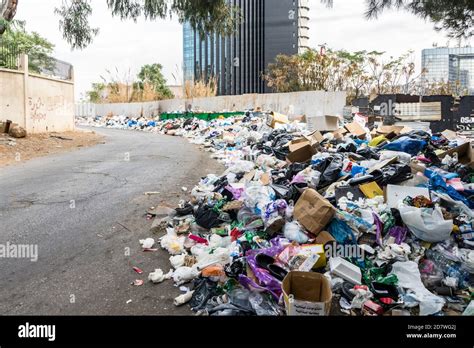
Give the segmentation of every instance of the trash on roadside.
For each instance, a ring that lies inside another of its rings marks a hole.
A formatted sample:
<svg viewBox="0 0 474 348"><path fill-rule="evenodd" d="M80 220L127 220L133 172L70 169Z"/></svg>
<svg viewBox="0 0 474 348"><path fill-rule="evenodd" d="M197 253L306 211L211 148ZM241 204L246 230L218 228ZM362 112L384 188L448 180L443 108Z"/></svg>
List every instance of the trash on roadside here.
<svg viewBox="0 0 474 348"><path fill-rule="evenodd" d="M186 138L228 168L222 174L210 173L192 188L181 187L190 196L172 209L163 205L146 210L153 232L160 235L159 244L168 254L171 270L167 275L159 269L149 275L149 280L157 284L171 278L178 287L185 284L191 288L175 299L175 306L187 303L197 315L304 315L328 315L333 312L361 316L472 315L472 297L474 264L474 154L471 141L455 132L432 133L401 125L385 126L378 121L371 125L362 116L349 120L334 116L306 116L295 119L276 113L251 110L232 117L207 120L195 118L152 119L112 116L96 121L97 126L145 131ZM140 241L144 251L153 250L156 241L150 238Z"/></svg>

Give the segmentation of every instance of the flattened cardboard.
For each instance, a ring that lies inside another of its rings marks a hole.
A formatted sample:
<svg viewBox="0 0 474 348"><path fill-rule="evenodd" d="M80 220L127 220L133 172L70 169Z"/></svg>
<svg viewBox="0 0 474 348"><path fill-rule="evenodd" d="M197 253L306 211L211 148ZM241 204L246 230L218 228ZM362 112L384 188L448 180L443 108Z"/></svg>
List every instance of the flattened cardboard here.
<svg viewBox="0 0 474 348"><path fill-rule="evenodd" d="M329 201L327 200L316 191L312 189L306 189L295 206L294 213L296 220L310 232L315 235L318 235L329 223L332 219L335 213L335 209Z"/></svg>
<svg viewBox="0 0 474 348"><path fill-rule="evenodd" d="M366 136L366 132L362 126L358 123L357 122L353 122L353 123L345 125L345 128L353 135L359 138L362 138Z"/></svg>
<svg viewBox="0 0 474 348"><path fill-rule="evenodd" d="M362 185L359 186L359 187L366 197L367 198L372 199L378 196L383 196L384 192L376 182L373 182Z"/></svg>
<svg viewBox="0 0 474 348"><path fill-rule="evenodd" d="M394 185L387 185L385 192L385 197L388 208L394 208L398 209L399 203L401 203L405 198L410 197L414 198L418 196L424 196L430 199L430 191L426 188L411 187Z"/></svg>
<svg viewBox="0 0 474 348"><path fill-rule="evenodd" d="M290 272L283 281L282 288L287 315L292 316L328 316L330 313L333 295L329 281L324 275L312 272ZM290 301L290 296L293 296L293 301Z"/></svg>
<svg viewBox="0 0 474 348"><path fill-rule="evenodd" d="M446 139L450 140L456 140L458 137L456 132L450 130L446 130L441 133Z"/></svg>
<svg viewBox="0 0 474 348"><path fill-rule="evenodd" d="M338 201L342 198L345 197L353 201L357 201L361 198L365 198L364 195L359 188L360 187L345 186L341 186L335 189L336 200Z"/></svg>
<svg viewBox="0 0 474 348"><path fill-rule="evenodd" d="M397 135L399 135L404 128L404 126L381 126L377 129L377 133L384 135L387 134L394 133Z"/></svg>

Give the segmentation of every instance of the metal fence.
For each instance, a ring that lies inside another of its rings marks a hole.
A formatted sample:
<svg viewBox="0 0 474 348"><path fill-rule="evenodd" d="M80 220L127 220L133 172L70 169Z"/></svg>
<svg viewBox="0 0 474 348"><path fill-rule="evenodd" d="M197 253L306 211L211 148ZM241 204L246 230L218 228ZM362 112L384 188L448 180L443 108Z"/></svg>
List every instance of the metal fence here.
<svg viewBox="0 0 474 348"><path fill-rule="evenodd" d="M34 55L30 55L30 70L33 62L36 68L33 71L37 72L38 69L40 74L45 76L63 80L71 80L73 76L73 66L66 62L51 57L43 67L34 60ZM15 44L4 42L6 41L0 39L0 68L16 70L20 70L20 57L22 53Z"/></svg>
<svg viewBox="0 0 474 348"><path fill-rule="evenodd" d="M21 54L16 45L9 43L7 43L0 39L0 68L3 68L15 70L19 69L20 65L20 54Z"/></svg>

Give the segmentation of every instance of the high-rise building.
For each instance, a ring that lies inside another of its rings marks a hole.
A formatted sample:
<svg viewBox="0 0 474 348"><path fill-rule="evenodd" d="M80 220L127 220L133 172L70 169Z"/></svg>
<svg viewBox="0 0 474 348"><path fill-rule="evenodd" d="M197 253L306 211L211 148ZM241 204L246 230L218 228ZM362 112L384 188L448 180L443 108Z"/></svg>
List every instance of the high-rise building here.
<svg viewBox="0 0 474 348"><path fill-rule="evenodd" d="M461 92L467 91L470 94L474 94L474 47L464 47L462 48L440 48L426 49L422 51L423 82L426 84L430 84L438 82L449 82L454 88L459 88Z"/></svg>
<svg viewBox="0 0 474 348"><path fill-rule="evenodd" d="M218 95L235 95L251 93L263 93L269 91L262 77L268 65L273 62L278 54L294 55L308 48L309 34L309 0L227 0L229 5L240 7L244 19L238 25L234 34L226 37L216 34L208 34L203 38L191 28L190 24L185 24L183 32L184 45L183 49L184 57L184 81L207 81L211 79L216 79Z"/></svg>

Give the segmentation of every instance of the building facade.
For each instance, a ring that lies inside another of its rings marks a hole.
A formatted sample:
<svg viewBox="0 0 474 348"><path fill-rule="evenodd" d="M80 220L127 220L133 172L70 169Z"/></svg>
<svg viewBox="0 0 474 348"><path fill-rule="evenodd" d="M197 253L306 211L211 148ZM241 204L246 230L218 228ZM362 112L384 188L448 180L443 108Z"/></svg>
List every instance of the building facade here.
<svg viewBox="0 0 474 348"><path fill-rule="evenodd" d="M299 53L308 47L309 35L309 0L228 0L230 5L240 7L244 19L235 30L235 34L225 37L210 33L203 38L191 28L190 24L184 24L183 35L184 81L207 81L214 79L217 85L218 95L235 95L253 93L263 93L269 91L264 82L262 76L268 65L273 62L278 54L290 55Z"/></svg>
<svg viewBox="0 0 474 348"><path fill-rule="evenodd" d="M463 94L474 94L474 47L463 47L461 48L440 48L426 49L422 51L422 57L423 79L425 84L429 84L439 82L449 82L453 87L458 89Z"/></svg>

